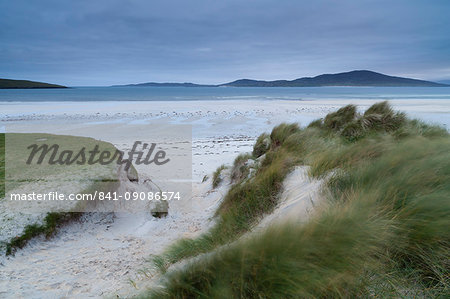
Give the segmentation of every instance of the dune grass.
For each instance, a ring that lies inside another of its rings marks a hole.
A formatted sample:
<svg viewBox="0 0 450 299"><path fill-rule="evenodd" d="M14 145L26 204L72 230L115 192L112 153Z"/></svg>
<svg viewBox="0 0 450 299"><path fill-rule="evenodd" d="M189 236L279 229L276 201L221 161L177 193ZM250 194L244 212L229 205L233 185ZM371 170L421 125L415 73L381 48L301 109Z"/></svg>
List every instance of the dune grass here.
<svg viewBox="0 0 450 299"><path fill-rule="evenodd" d="M213 188L217 188L222 181L222 179L221 174L224 169L226 169L226 166L224 165L220 165L213 174L212 182L212 186Z"/></svg>
<svg viewBox="0 0 450 299"><path fill-rule="evenodd" d="M14 254L16 250L22 248L33 238L38 236L43 235L48 239L56 233L57 227L67 222L72 221L79 218L83 214L80 212L49 212L43 220L43 224L35 224L27 225L21 235L11 239L6 245L6 255Z"/></svg>
<svg viewBox="0 0 450 299"><path fill-rule="evenodd" d="M208 256L188 265L185 269L169 273L165 287L161 290L154 290L144 295L144 298L304 298L334 297L361 297L369 292L364 287L367 283L364 279L366 270L377 271L381 266L381 262L376 258L383 253L379 248L386 246L385 241L391 233L385 229L386 223L384 219L377 218L373 221L364 221L370 210L367 206L348 205L340 210L329 210L318 219L303 226L288 224L271 228L262 234L221 249Z"/></svg>
<svg viewBox="0 0 450 299"><path fill-rule="evenodd" d="M394 245L389 248L392 258L403 267L414 271L422 277L427 284L432 284L448 285L448 278L450 266L450 233L448 229L450 222L450 141L449 137L432 140L421 137L417 137L398 143L391 140L384 140L384 153L370 163L365 160L347 162L343 161L342 168L346 171L329 182L329 186L335 195L335 199L346 199L350 193L359 201L371 200L377 203L378 211L382 211L392 220L396 235Z"/></svg>
<svg viewBox="0 0 450 299"><path fill-rule="evenodd" d="M266 153L269 147L270 143L270 138L269 134L263 133L258 137L256 141L253 149L252 154L256 159Z"/></svg>
<svg viewBox="0 0 450 299"><path fill-rule="evenodd" d="M181 241L170 247L166 254L158 257L164 271L170 263L206 252L212 252L192 261L181 269L167 273L162 287L142 294L145 298L223 298L227 297L258 298L291 298L446 297L450 292L450 199L450 137L445 129L408 119L402 114L393 111L386 102L374 104L363 114L357 114L355 106L348 106L328 115L324 120L317 120L304 129L285 124L275 127L271 135L271 146L253 180L233 185L217 211L218 221L213 229L198 239ZM327 186L329 199L325 208L306 224L287 224L274 227L259 235L243 239L215 250L218 246L236 240L261 218L275 207L282 182L293 166L299 164L311 165L310 174L317 177L329 176Z"/></svg>

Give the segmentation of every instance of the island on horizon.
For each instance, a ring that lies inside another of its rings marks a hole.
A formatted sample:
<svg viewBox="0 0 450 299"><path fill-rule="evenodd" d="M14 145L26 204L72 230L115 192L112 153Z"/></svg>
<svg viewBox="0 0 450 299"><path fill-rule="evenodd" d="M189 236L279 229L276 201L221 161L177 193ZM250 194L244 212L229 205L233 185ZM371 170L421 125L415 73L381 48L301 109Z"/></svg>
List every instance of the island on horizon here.
<svg viewBox="0 0 450 299"><path fill-rule="evenodd" d="M187 82L182 83L172 82L163 82L165 83L152 82L140 83L134 84L114 85L109 87L450 87L448 84L410 78L391 76L367 70L355 70L353 71L331 74L323 74L313 77L304 77L292 80L275 80L271 81L248 79L240 79L230 82L216 85L208 84L199 84ZM51 88L68 88L70 87L60 85L26 80L0 79L0 89L28 89Z"/></svg>
<svg viewBox="0 0 450 299"><path fill-rule="evenodd" d="M423 80L392 76L387 75L367 70L354 70L354 71L331 74L324 74L313 77L304 77L292 80L278 80L270 81L247 79L241 79L226 83L215 85L210 85L190 83L163 83L151 82L134 84L118 85L112 87L329 87L333 86L364 87L446 87L450 85Z"/></svg>
<svg viewBox="0 0 450 299"><path fill-rule="evenodd" d="M68 88L68 87L60 85L34 81L24 80L2 79L0 77L0 89L31 89L52 88Z"/></svg>

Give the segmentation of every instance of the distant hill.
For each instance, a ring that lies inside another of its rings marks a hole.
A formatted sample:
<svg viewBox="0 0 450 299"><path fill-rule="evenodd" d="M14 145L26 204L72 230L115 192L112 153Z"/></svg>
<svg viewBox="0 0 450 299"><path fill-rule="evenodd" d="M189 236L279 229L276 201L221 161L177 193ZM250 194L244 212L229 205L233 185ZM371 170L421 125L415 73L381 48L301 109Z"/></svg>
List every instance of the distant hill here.
<svg viewBox="0 0 450 299"><path fill-rule="evenodd" d="M39 82L24 80L1 79L0 79L0 89L27 89L48 88L66 88L68 87L64 86L53 84Z"/></svg>
<svg viewBox="0 0 450 299"><path fill-rule="evenodd" d="M242 79L220 85L221 86L244 87L311 87L334 86L357 86L402 87L435 87L450 86L448 85L427 81L414 79L390 76L366 70L357 70L349 72L333 74L325 74L314 77L305 77L293 80L262 81L247 79Z"/></svg>
<svg viewBox="0 0 450 299"><path fill-rule="evenodd" d="M214 87L217 85L206 85L190 83L163 83L150 82L146 83L133 84L121 85L115 85L111 87L126 87L130 86L141 87Z"/></svg>
<svg viewBox="0 0 450 299"><path fill-rule="evenodd" d="M189 83L160 83L152 82L136 84L118 85L112 87L200 87L312 87L335 86L352 86L395 87L439 87L450 86L446 84L408 78L397 77L366 70L355 70L355 71L333 74L325 74L314 77L305 77L293 80L286 80L266 81L247 79L242 79L223 84L215 85L208 85Z"/></svg>

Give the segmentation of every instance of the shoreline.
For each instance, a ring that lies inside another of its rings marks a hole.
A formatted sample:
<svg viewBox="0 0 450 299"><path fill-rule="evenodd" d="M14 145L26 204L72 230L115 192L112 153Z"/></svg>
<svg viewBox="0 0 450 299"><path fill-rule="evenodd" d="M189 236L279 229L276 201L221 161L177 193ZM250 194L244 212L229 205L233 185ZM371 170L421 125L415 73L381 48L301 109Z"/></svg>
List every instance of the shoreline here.
<svg viewBox="0 0 450 299"><path fill-rule="evenodd" d="M118 148L124 147L121 137L108 131L107 125L132 127L136 125L150 124L155 126L171 124L192 126L193 166L195 181L200 181L204 175L209 175L219 166L224 163L231 163L237 154L251 150L251 144L261 133L270 131L274 126L284 122L296 122L303 126L347 104L357 104L360 112L379 100L361 100L349 99L340 101L334 100L257 100L253 100L193 101L119 101L83 102L18 102L10 103L0 102L0 131L10 132L10 128L17 126L32 127L36 125L46 128L49 133L76 135L74 131L67 133L63 128L68 124L78 126L85 131L90 128L97 133L84 135L113 143ZM438 124L450 130L450 100L416 100L412 101L394 100L389 101L395 110L406 112L409 117L419 118L428 123Z"/></svg>

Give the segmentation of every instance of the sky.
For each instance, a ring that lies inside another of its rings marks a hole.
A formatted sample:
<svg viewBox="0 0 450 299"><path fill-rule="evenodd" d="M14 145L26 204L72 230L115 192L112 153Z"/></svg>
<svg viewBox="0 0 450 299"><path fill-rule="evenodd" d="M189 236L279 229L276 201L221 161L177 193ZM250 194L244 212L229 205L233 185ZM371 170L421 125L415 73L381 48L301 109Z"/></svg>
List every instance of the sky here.
<svg viewBox="0 0 450 299"><path fill-rule="evenodd" d="M285 0L182 0L178 1L120 0L13 0L0 0L0 78L23 79L56 83L71 86L97 86L149 82L188 82L214 84L246 78L265 80L288 79L361 69L366 69L388 74L430 80L450 80L450 0L353 0L317 0L313 1Z"/></svg>

